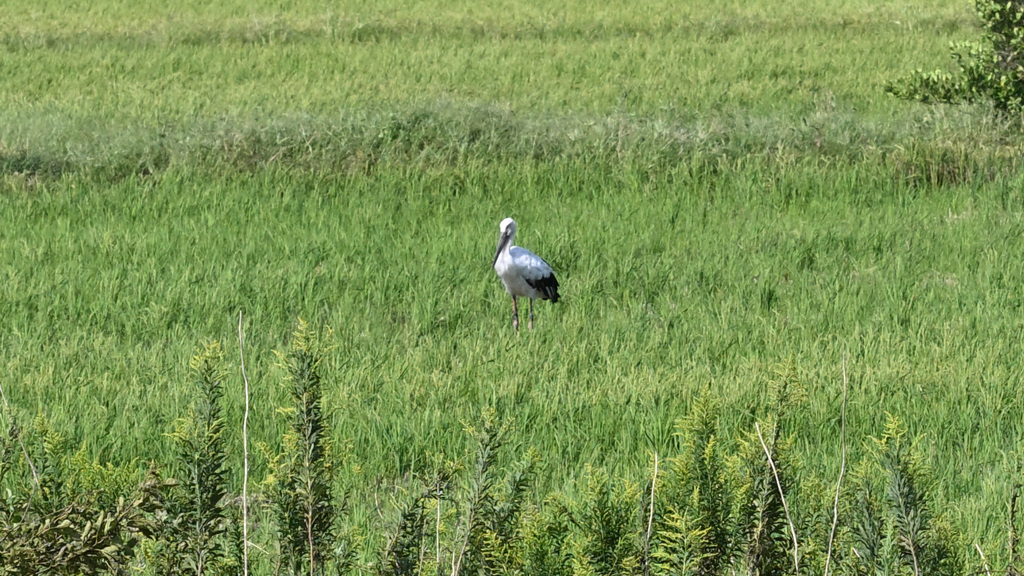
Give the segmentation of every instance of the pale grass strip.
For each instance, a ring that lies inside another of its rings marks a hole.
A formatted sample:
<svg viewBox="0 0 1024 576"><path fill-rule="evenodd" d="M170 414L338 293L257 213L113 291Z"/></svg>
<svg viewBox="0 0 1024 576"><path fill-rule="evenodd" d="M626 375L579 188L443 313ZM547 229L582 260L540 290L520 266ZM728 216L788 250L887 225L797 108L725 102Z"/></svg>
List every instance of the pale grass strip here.
<svg viewBox="0 0 1024 576"><path fill-rule="evenodd" d="M838 507L840 495L840 489L846 466L846 421L847 395L848 383L846 365L846 356L844 352L842 364L843 388L842 414L841 421L841 467L837 484L834 504L833 517L833 521L828 544L828 548L824 572L824 576L829 576L829 570L834 541L838 520Z"/></svg>
<svg viewBox="0 0 1024 576"><path fill-rule="evenodd" d="M311 513L307 513L306 519L307 525L307 537L309 549L309 556L310 554L309 562L310 570L309 574L311 575L315 574L314 569L315 568L314 557L315 550L313 538L312 527L313 519L312 521Z"/></svg>
<svg viewBox="0 0 1024 576"><path fill-rule="evenodd" d="M793 524L790 515L775 465L763 437L757 422L755 422L755 428L760 441L772 470L773 474L784 509L791 533L793 541L794 551L793 549L795 573L799 574L798 551L798 544L796 532Z"/></svg>
<svg viewBox="0 0 1024 576"><path fill-rule="evenodd" d="M658 453L654 451L654 469L652 479L650 502L650 509L647 529L645 541L645 546L644 573L649 575L650 565L650 542L653 524L655 501L655 490L658 471Z"/></svg>
<svg viewBox="0 0 1024 576"><path fill-rule="evenodd" d="M21 435L19 434L18 440L24 456L29 466L32 473L34 484L34 489L38 489L40 484L40 483L37 471L28 453ZM1 397L5 408L11 416L13 418L10 407L1 384L0 387L0 399Z"/></svg>
<svg viewBox="0 0 1024 576"><path fill-rule="evenodd" d="M436 507L435 542L436 551L435 554L435 562L438 568L440 572L441 560L440 531L441 523L441 502L442 492L439 480L435 488L436 488Z"/></svg>
<svg viewBox="0 0 1024 576"><path fill-rule="evenodd" d="M249 470L249 465L247 441L247 432L250 402L250 389L245 369L243 345L243 332L242 313L240 309L239 316L238 333L241 368L244 384L244 411L242 427L243 453L243 475L242 498L243 533L243 575L248 576L248 570L249 566L248 557L249 538L248 533L248 504L247 489Z"/></svg>

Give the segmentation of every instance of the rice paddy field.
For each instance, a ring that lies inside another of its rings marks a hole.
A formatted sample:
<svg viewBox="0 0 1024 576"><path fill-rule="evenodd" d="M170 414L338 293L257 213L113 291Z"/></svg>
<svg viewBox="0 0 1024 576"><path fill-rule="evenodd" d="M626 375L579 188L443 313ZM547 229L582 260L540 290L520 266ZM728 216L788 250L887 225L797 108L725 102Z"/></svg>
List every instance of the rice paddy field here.
<svg viewBox="0 0 1024 576"><path fill-rule="evenodd" d="M705 387L720 397L722 435L734 443L769 413L769 382L790 377L803 392L788 418L797 475L828 484L837 476L844 357L849 385L847 427L851 460L862 457L891 413L916 437L933 481L934 506L973 543L995 552L1005 539L1012 459L1023 438L1024 177L1021 124L994 120L984 107L925 106L891 98L884 84L915 68L949 68L948 44L979 36L971 4L960 0L886 0L710 2L436 1L159 2L8 0L0 14L0 377L12 413L27 419L43 413L68 442L98 461L139 468L170 458L172 425L195 399L187 364L198 345L218 339L229 353L228 437L239 443L243 388L237 353L239 312L244 318L246 366L252 390L251 441L276 451L287 422L278 410L287 397L278 358L299 318L332 331L323 384L345 485L355 493L468 453L466 428L489 406L514 421L513 448L539 452L538 494L569 489L588 464L636 480L649 475L652 455L679 451L676 424ZM517 243L545 257L559 276L563 301L537 304L535 330L512 332L510 301L490 266L501 218L518 221ZM266 458L255 454L254 476L266 474Z"/></svg>

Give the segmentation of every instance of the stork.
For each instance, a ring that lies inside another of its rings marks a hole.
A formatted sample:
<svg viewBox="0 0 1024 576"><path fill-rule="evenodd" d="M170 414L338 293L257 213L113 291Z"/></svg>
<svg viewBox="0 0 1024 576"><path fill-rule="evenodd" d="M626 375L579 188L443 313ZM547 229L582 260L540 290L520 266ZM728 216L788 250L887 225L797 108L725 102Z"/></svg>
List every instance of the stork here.
<svg viewBox="0 0 1024 576"><path fill-rule="evenodd" d="M512 299L513 309L513 327L517 332L519 324L517 302L517 297L529 297L529 329L533 330L533 299L550 300L553 304L559 300L558 284L553 271L549 264L535 254L524 248L512 245L516 230L516 222L511 218L505 218L499 225L500 231L496 253L492 265Z"/></svg>

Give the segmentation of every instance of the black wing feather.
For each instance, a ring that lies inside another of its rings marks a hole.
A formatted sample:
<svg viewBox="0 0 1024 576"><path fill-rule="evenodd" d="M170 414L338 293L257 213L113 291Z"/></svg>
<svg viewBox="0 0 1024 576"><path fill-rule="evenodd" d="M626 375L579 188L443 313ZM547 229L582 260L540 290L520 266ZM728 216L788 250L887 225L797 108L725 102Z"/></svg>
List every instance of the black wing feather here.
<svg viewBox="0 0 1024 576"><path fill-rule="evenodd" d="M553 303L557 303L559 298L558 289L559 284L553 273L549 275L535 280L526 279L527 284L533 288L543 293L545 299L549 300Z"/></svg>

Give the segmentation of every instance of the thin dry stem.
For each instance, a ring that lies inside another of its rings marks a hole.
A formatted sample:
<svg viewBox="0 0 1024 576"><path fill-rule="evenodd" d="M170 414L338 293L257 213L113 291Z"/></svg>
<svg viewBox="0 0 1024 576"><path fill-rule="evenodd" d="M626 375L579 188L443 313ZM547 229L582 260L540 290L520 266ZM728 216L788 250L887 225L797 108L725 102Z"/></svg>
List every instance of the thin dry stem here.
<svg viewBox="0 0 1024 576"><path fill-rule="evenodd" d="M793 540L793 551L795 572L799 575L798 542L796 532L788 508L777 471L769 450L764 440L757 421L755 423L755 429L761 444L763 448L774 476L779 495L782 502Z"/></svg>
<svg viewBox="0 0 1024 576"><path fill-rule="evenodd" d="M436 552L435 559L436 564L440 567L441 561L440 533L441 519L441 499L442 493L439 482L436 487L436 508L435 541Z"/></svg>
<svg viewBox="0 0 1024 576"><path fill-rule="evenodd" d="M843 386L842 416L841 419L841 466L835 496L833 514L833 521L830 534L824 572L824 576L829 576L829 571L834 541L838 520L838 507L842 480L845 472L846 462L846 416L848 383L846 365L846 356L844 352L842 364Z"/></svg>
<svg viewBox="0 0 1024 576"><path fill-rule="evenodd" d="M452 576L459 576L461 573L462 562L467 550L470 536L468 531L472 528L467 528L467 533L463 540L459 553L453 557L453 567Z"/></svg>
<svg viewBox="0 0 1024 576"><path fill-rule="evenodd" d="M649 575L650 565L650 540L652 531L654 514L656 482L658 473L658 455L656 451L654 454L654 469L652 477L652 482L650 500L650 507L648 523L644 546L644 573Z"/></svg>
<svg viewBox="0 0 1024 576"><path fill-rule="evenodd" d="M458 574L457 561L457 557L454 552L454 547L452 550L452 576L457 576Z"/></svg>
<svg viewBox="0 0 1024 576"><path fill-rule="evenodd" d="M920 576L920 571L918 563L917 556L914 546L909 546L909 551L910 551L913 563L913 570L915 576Z"/></svg>
<svg viewBox="0 0 1024 576"><path fill-rule="evenodd" d="M249 545L248 528L248 504L247 489L249 470L249 465L247 441L247 433L250 402L250 390L244 363L242 310L239 314L238 334L241 369L243 378L245 395L244 400L244 410L242 428L243 454L242 514L243 518L243 575L248 576L248 549Z"/></svg>
<svg viewBox="0 0 1024 576"><path fill-rule="evenodd" d="M1009 554L1009 566L1015 570L1018 558L1017 551L1017 546L1018 540L1016 528L1017 504L1019 498L1021 486L1019 479L1012 487L1008 513L1008 531L1007 550ZM1020 465L1018 460L1016 477L1020 477Z"/></svg>
<svg viewBox="0 0 1024 576"><path fill-rule="evenodd" d="M306 523L308 544L309 548L309 567L310 569L309 574L312 576L314 573L315 562L314 564L314 554L315 552L313 535L312 530L312 525L313 521L311 512L307 512Z"/></svg>
<svg viewBox="0 0 1024 576"><path fill-rule="evenodd" d="M981 558L984 569L987 576L991 576L991 571L984 554L982 550L979 545L975 542L975 548L979 554Z"/></svg>

